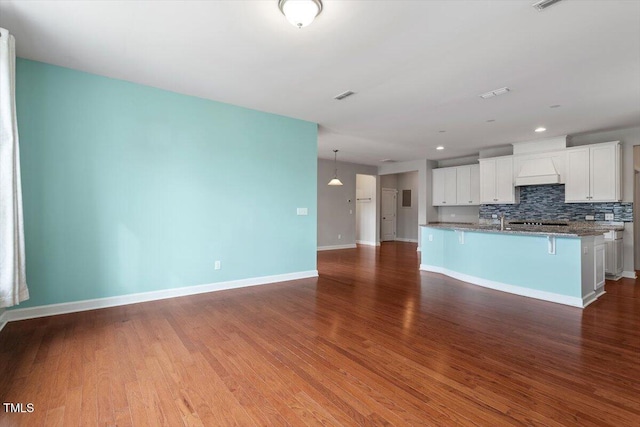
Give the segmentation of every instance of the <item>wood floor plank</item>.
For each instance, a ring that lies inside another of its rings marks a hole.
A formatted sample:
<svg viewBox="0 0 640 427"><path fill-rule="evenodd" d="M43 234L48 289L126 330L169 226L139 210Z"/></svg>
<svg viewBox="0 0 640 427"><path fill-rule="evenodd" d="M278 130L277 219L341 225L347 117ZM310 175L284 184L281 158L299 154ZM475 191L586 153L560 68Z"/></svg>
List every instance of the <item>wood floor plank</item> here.
<svg viewBox="0 0 640 427"><path fill-rule="evenodd" d="M80 419L81 421L82 401L82 386L77 386L66 390L64 394L65 399L64 408L65 408L63 425L66 427L81 426Z"/></svg>
<svg viewBox="0 0 640 427"><path fill-rule="evenodd" d="M318 258L319 278L315 278L10 323L0 333L0 398L11 403L34 403L34 413L0 413L0 426L97 425L140 426L300 426L304 425L441 426L525 425L530 426L640 426L640 281L625 279L606 283L606 294L584 310L489 290L433 273L420 272L415 243L384 242L383 246L320 252Z"/></svg>

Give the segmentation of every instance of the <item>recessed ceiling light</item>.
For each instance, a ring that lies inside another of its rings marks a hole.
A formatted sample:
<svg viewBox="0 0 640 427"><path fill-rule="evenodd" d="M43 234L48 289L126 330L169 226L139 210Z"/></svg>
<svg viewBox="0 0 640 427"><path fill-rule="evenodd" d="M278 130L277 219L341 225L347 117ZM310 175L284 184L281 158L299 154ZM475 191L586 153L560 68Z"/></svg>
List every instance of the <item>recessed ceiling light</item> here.
<svg viewBox="0 0 640 427"><path fill-rule="evenodd" d="M546 128L543 127L539 127L535 129L535 132L539 132L538 133L546 131Z"/></svg>
<svg viewBox="0 0 640 427"><path fill-rule="evenodd" d="M438 146L437 145L436 150L444 150L444 146Z"/></svg>
<svg viewBox="0 0 640 427"><path fill-rule="evenodd" d="M490 120L485 121L489 123L497 121L494 119L488 119Z"/></svg>
<svg viewBox="0 0 640 427"><path fill-rule="evenodd" d="M552 105L548 108L558 108L562 106L559 104L554 104L556 105Z"/></svg>

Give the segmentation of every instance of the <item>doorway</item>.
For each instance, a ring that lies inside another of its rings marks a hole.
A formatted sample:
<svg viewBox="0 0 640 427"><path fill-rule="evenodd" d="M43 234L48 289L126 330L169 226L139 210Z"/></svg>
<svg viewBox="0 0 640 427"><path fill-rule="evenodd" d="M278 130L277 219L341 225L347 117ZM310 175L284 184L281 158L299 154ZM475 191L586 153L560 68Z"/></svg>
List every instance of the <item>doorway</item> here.
<svg viewBox="0 0 640 427"><path fill-rule="evenodd" d="M377 180L375 176L370 175L356 174L356 243L371 246L377 246L377 219L376 214L378 201L376 196Z"/></svg>
<svg viewBox="0 0 640 427"><path fill-rule="evenodd" d="M634 258L634 269L639 271L640 267L640 209L638 209L640 201L640 146L633 146L634 179L633 227L634 236L633 240Z"/></svg>
<svg viewBox="0 0 640 427"><path fill-rule="evenodd" d="M394 241L396 237L397 217L397 189L382 188L381 214L382 218L381 225L381 241Z"/></svg>

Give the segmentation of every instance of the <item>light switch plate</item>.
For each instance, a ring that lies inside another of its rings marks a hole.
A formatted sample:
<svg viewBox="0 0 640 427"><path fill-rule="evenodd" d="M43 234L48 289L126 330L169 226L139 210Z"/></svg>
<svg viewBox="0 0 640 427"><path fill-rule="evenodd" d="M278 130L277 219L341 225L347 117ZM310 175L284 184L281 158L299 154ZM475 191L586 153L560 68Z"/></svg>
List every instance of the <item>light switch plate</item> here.
<svg viewBox="0 0 640 427"><path fill-rule="evenodd" d="M614 214L612 213L606 213L605 216L605 220L608 221L613 221L614 219Z"/></svg>
<svg viewBox="0 0 640 427"><path fill-rule="evenodd" d="M308 215L308 208L297 208L297 215L301 216Z"/></svg>
<svg viewBox="0 0 640 427"><path fill-rule="evenodd" d="M585 220L590 221L594 221L595 219L594 215L586 215L585 218Z"/></svg>

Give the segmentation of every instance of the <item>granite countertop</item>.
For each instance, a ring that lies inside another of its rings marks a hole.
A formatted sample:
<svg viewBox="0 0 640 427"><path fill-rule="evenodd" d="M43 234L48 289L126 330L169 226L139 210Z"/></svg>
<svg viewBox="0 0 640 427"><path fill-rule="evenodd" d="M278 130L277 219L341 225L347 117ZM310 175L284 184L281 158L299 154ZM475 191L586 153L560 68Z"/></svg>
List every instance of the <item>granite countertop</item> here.
<svg viewBox="0 0 640 427"><path fill-rule="evenodd" d="M437 223L420 224L422 226L447 229L481 232L487 232L498 233L554 236L571 237L596 236L612 230L619 231L624 230L624 225L599 223L585 223L579 222L573 223L569 223L569 226L541 226L513 225L506 223L504 230L500 230L500 224L458 223Z"/></svg>

